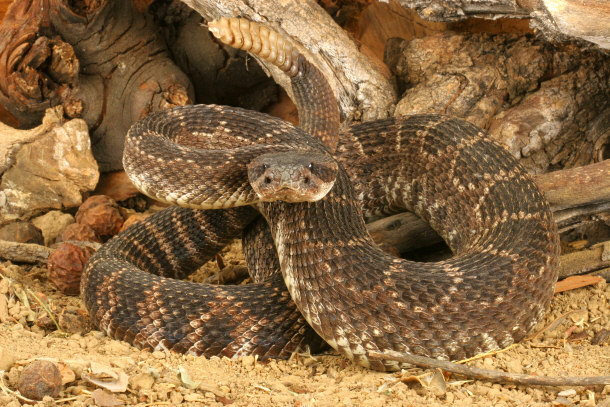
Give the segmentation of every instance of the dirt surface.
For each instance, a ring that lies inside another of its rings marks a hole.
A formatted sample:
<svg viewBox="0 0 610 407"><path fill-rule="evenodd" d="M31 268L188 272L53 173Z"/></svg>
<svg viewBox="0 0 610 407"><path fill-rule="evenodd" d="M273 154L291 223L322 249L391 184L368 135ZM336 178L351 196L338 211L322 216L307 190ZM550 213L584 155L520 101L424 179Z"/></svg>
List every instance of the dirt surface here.
<svg viewBox="0 0 610 407"><path fill-rule="evenodd" d="M444 386L438 375L431 385L422 384L431 373L417 368L395 374L372 372L356 366L336 354L314 355L301 354L290 360L258 362L252 357L236 359L194 357L161 352L140 351L126 343L110 339L100 332L90 329L84 308L79 298L61 295L47 280L45 267L19 266L4 262L0 267L0 370L5 370L1 385L0 406L16 407L25 402L15 394L23 367L35 359L49 359L61 367L64 384L60 394L53 399L48 397L38 405L120 405L153 406L157 405L214 406L232 405L239 406L460 406L610 406L610 386L552 388L548 387L503 385L469 380L456 375L449 376ZM610 347L607 341L599 345L590 344L594 336L610 328L610 286L603 283L595 286L557 294L545 322L539 328L548 328L535 338L497 354L469 362L473 366L527 374L561 376L610 375ZM106 375L105 387L120 386L124 382L128 389L111 394L85 379L95 375L95 369ZM222 255L224 265L239 265L241 260L233 255L241 248L236 246ZM35 297L51 307L52 313L66 334L60 334ZM208 273L219 268L214 261L207 269Z"/></svg>

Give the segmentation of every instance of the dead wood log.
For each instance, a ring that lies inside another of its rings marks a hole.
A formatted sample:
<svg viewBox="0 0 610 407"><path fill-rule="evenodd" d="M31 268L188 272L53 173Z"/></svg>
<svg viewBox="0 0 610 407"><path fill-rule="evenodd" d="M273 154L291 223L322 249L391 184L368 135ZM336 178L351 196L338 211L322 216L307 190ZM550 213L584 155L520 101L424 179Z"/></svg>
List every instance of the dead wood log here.
<svg viewBox="0 0 610 407"><path fill-rule="evenodd" d="M565 254L561 256L559 277L563 278L574 275L585 274L603 270L610 267L610 241L600 243L596 244L587 249Z"/></svg>
<svg viewBox="0 0 610 407"><path fill-rule="evenodd" d="M35 263L45 263L50 255L53 251L53 249L41 245L29 243L20 243L0 240L0 258L16 262Z"/></svg>
<svg viewBox="0 0 610 407"><path fill-rule="evenodd" d="M22 243L3 240L0 239L0 259L8 260L13 262L32 263L46 263L49 257L61 244L50 247L32 243ZM101 244L95 242L77 241L67 241L61 243L69 243L82 248L90 249L93 251L97 251L101 246Z"/></svg>
<svg viewBox="0 0 610 407"><path fill-rule="evenodd" d="M25 0L13 2L0 26L0 102L16 119L20 128L29 128L39 123L47 107L62 105L67 116L71 118L83 118L90 128L94 154L102 170L120 169L124 135L134 121L153 111L187 103L192 100L193 92L190 81L171 60L166 47L151 19L137 12L132 1L103 0L98 2L58 0Z"/></svg>
<svg viewBox="0 0 610 407"><path fill-rule="evenodd" d="M439 113L457 116L486 129L491 137L505 146L530 172L541 173L556 169L581 166L610 157L610 59L598 50L583 50L571 44L554 47L530 35L467 33L450 33L446 32L408 41L394 39L387 44L385 61L396 75L398 82L405 91L395 110L395 116L419 113Z"/></svg>
<svg viewBox="0 0 610 407"><path fill-rule="evenodd" d="M548 199L561 231L574 227L584 218L602 212L610 211L610 159L602 162L578 168L562 170L550 173L537 175L534 178L539 187ZM400 253L438 243L442 240L431 228L415 215L409 212L405 212L372 222L367 227L375 240L395 247Z"/></svg>
<svg viewBox="0 0 610 407"><path fill-rule="evenodd" d="M531 18L530 26L540 30L552 41L561 41L567 38L577 38L596 44L601 48L610 49L610 3L605 0L592 0L584 2L579 0L544 0L536 1L528 0L524 1L506 0L399 0L403 6L409 8L415 8L422 18L434 21L455 21L473 17L495 19L502 17L517 18Z"/></svg>
<svg viewBox="0 0 610 407"><path fill-rule="evenodd" d="M361 118L366 121L386 117L396 99L396 95L389 81L373 63L357 49L356 45L349 37L315 1L310 0L297 2L276 0L181 0L207 19L238 16L246 17L254 21L263 23L292 39L298 46L302 45L304 54L317 66L322 70L329 81L337 97L341 112L344 118ZM284 89L289 89L287 78L276 68L263 63L277 81Z"/></svg>

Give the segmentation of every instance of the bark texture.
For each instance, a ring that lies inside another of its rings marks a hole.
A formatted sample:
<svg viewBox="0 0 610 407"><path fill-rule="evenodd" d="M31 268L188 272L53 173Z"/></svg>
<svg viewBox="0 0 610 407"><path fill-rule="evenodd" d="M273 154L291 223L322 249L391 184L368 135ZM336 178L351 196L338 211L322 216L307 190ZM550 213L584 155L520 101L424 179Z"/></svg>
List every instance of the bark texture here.
<svg viewBox="0 0 610 407"><path fill-rule="evenodd" d="M295 43L302 45L304 52L316 66L320 68L327 78L336 94L343 117L348 119L354 117L358 119L371 120L388 116L392 104L395 100L395 93L389 81L373 63L359 51L356 45L342 28L338 26L326 12L315 1L255 0L248 1L242 0L182 0L208 20L224 17L242 16L267 25L293 39ZM287 78L276 68L263 63L280 85L289 89Z"/></svg>
<svg viewBox="0 0 610 407"><path fill-rule="evenodd" d="M390 41L386 50L386 62L395 74L404 93L396 108L395 115L404 115L418 113L442 113L461 117L488 130L490 136L501 143L533 173L584 165L610 157L610 59L599 50L583 50L574 44L553 46L529 35L503 34L473 34L439 33L406 42L398 39Z"/></svg>
<svg viewBox="0 0 610 407"><path fill-rule="evenodd" d="M67 116L71 118L83 118L91 131L93 150L101 170L120 169L124 134L134 121L153 111L176 105L183 105L193 100L193 90L189 79L172 61L164 43L151 19L137 12L131 1L104 0L99 2L56 0L25 0L13 2L0 27L0 102L16 119L21 128L31 127L39 123L47 107L62 105Z"/></svg>
<svg viewBox="0 0 610 407"><path fill-rule="evenodd" d="M548 38L554 41L563 41L570 38L576 38L593 43L604 49L610 49L610 3L606 0L591 0L585 1L575 0L470 0L399 0L404 7L415 8L422 17L434 21L455 21L473 17L495 19L502 17L517 18L531 18L531 26L542 31Z"/></svg>

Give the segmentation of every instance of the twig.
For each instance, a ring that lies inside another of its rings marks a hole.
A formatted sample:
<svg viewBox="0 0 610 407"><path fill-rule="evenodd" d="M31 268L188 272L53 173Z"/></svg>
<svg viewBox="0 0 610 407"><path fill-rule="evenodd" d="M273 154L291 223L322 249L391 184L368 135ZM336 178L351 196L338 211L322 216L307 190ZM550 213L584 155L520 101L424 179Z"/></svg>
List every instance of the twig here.
<svg viewBox="0 0 610 407"><path fill-rule="evenodd" d="M45 263L53 249L41 245L29 243L22 243L0 240L0 258L16 262L35 263Z"/></svg>
<svg viewBox="0 0 610 407"><path fill-rule="evenodd" d="M47 305L42 302L39 297L28 288L26 288L27 293L31 295L38 303L41 308L47 313L49 317L54 323L57 329L57 333L61 335L67 335L67 333L63 331L60 327L51 310Z"/></svg>
<svg viewBox="0 0 610 407"><path fill-rule="evenodd" d="M500 383L521 384L547 386L579 386L606 385L610 384L610 376L557 377L543 376L538 376L523 374L518 374L461 365L453 362L439 360L422 356L406 354L390 351L384 353L378 352L368 352L368 356L375 359L379 359L392 360L411 364L426 368L439 368L445 371L466 376L472 378Z"/></svg>
<svg viewBox="0 0 610 407"><path fill-rule="evenodd" d="M15 397L26 403L31 404L35 404L38 402L35 400L33 400L23 396L18 392L14 391L7 387L2 376L0 374L0 388L5 394L14 396Z"/></svg>

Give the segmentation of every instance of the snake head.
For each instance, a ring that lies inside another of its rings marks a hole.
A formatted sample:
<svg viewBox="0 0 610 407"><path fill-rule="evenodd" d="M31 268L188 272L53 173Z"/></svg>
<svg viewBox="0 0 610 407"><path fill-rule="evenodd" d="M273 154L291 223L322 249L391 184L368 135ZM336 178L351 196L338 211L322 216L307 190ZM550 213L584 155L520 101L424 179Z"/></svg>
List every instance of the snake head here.
<svg viewBox="0 0 610 407"><path fill-rule="evenodd" d="M338 171L338 164L333 158L326 154L315 152L298 152L290 151L264 154L252 160L247 166L249 183L262 202L282 201L287 202L312 202L322 199L330 190L334 184Z"/></svg>

